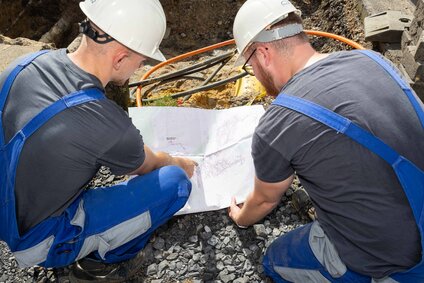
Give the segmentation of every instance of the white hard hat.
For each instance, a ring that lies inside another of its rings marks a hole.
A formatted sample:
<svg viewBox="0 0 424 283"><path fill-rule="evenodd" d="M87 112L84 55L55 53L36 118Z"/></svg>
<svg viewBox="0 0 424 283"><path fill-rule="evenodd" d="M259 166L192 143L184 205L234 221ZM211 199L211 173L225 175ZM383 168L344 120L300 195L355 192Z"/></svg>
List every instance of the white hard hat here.
<svg viewBox="0 0 424 283"><path fill-rule="evenodd" d="M161 61L167 60L160 51L159 46L165 34L166 28L166 19L165 14L159 0L85 0L79 4L81 9L88 19L101 29L104 32L108 34L117 41L136 52L148 57Z"/></svg>
<svg viewBox="0 0 424 283"><path fill-rule="evenodd" d="M287 17L289 13L294 12L300 15L300 11L293 6L288 0L247 0L239 10L235 18L233 26L233 32L239 56L234 65L242 65L245 60L243 56L243 53L251 43L256 41L265 42L280 39L300 33L303 29L301 24L292 24L276 30L275 34L264 34L269 27Z"/></svg>

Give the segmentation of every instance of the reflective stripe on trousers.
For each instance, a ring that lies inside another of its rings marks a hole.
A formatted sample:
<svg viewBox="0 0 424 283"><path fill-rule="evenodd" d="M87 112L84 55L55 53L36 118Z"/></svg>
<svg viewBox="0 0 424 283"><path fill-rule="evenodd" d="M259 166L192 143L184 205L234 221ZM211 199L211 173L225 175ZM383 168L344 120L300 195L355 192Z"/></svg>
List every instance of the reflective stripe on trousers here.
<svg viewBox="0 0 424 283"><path fill-rule="evenodd" d="M191 184L183 170L176 166L166 166L141 176L137 176L113 186L99 188L83 191L66 209L61 215L44 220L23 235L19 235L15 209L14 189L17 161L27 138L51 118L65 109L87 102L106 98L101 90L93 88L69 94L46 108L38 114L5 145L4 136L1 131L0 172L0 239L7 243L21 267L36 265L47 267L59 267L68 265L77 260L87 256L108 263L120 262L134 257L145 245L153 232L184 206L191 192ZM45 52L31 56L10 73L1 91L0 98L0 109L3 109L8 93L17 74L35 58ZM2 124L0 130L3 131Z"/></svg>
<svg viewBox="0 0 424 283"><path fill-rule="evenodd" d="M424 236L423 232L424 224L424 171L408 160L399 154L393 149L381 140L348 119L326 108L307 100L282 93L281 92L272 104L288 108L298 112L318 121L335 130L346 135L370 150L389 163L395 172L403 188L413 212L414 217L421 235L421 245L424 253ZM398 84L408 98L416 113L424 129L424 111L413 92L407 83L403 81L395 69L379 55L374 52L367 50L353 51L354 52L360 52L370 58L382 67ZM399 272L391 275L392 278L400 282L424 282L424 256L419 264L404 272Z"/></svg>
<svg viewBox="0 0 424 283"><path fill-rule="evenodd" d="M41 260L46 257L46 247L50 246L56 238L53 235L55 226L60 224L58 219L52 218L41 223L29 231L23 236L19 235L16 213L14 189L17 165L21 151L27 139L39 128L43 125L51 118L65 109L87 102L106 98L103 92L96 88L92 88L72 93L63 97L43 110L32 119L6 143L4 135L3 121L0 119L0 225L0 239L6 242L20 264L25 266ZM34 59L49 51L45 50L30 55L22 60L10 73L4 83L0 93L0 117L2 116L8 95L15 79L23 69L32 63ZM25 256L30 253L32 256Z"/></svg>

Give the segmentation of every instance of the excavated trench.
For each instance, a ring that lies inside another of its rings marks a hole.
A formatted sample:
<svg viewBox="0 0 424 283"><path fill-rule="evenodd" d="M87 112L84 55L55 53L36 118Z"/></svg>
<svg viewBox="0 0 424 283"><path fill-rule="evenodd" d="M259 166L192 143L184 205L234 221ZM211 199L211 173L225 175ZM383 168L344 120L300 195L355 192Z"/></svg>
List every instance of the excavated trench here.
<svg viewBox="0 0 424 283"><path fill-rule="evenodd" d="M293 191L289 190L282 202L271 215L250 229L242 230L236 228L229 220L226 210L176 217L159 229L154 235L145 249L147 255L143 267L132 282L268 282L261 265L261 256L266 247L277 237L309 221L307 215L293 209L291 205L291 195ZM197 49L227 40L232 39L232 22L239 7L243 4L245 0L161 0L167 17L167 32L161 47L166 57L170 58ZM78 22L84 18L78 7L78 0L24 0L20 1L0 0L0 33L10 38L23 37L42 42L53 42L56 48L68 47L78 35ZM338 0L293 0L293 4L302 10L305 29L325 31L346 37L370 48L371 44L365 42L361 17L356 6L360 1ZM271 100L263 95L261 88L253 88L240 94L236 91L237 85L235 81L209 90L195 93L185 100L161 99L151 103L157 105L173 105L182 104L186 106L208 108L225 108L253 103L267 105ZM19 269L4 244L0 243L0 282L67 282L54 276L51 270L45 270L37 268ZM161 82L143 87L141 93L146 98L162 97L196 88L212 75L216 67L211 67L189 77L183 77L179 80ZM180 70L208 60L234 50L234 45L229 46L195 56L164 67L152 74L151 78ZM318 51L325 52L350 49L346 44L322 37L311 37L311 42ZM114 176L103 167L92 182L92 186L105 185L121 180L125 176ZM211 83L239 74L239 70L232 68L232 59L211 79ZM131 79L130 84L136 82L153 66L145 66L137 71ZM129 102L129 106L135 105L133 93ZM294 182L293 187L299 187L300 183Z"/></svg>
<svg viewBox="0 0 424 283"><path fill-rule="evenodd" d="M161 0L167 17L167 32L161 46L167 58L171 58L184 53L227 40L232 39L232 23L237 10L245 2L242 0ZM41 0L24 0L20 1L0 0L0 34L13 38L22 37L53 44L58 48L67 47L78 36L78 24L84 17L78 7L78 0L65 1ZM293 0L293 4L302 11L305 28L308 29L324 31L340 35L369 47L364 41L362 22L357 6L360 1L339 0L335 1L325 0L320 1L300 0ZM242 105L249 103L267 103L267 99L256 90L241 93L236 91L235 81L205 91L197 92L188 97L181 98L179 102L172 99L162 99L150 104L157 105L173 105L182 104L186 106L209 108L225 108ZM209 83L218 82L233 76L240 72L232 67L232 59L215 75L212 74L217 67L212 67L195 74L191 77L184 77L179 80L167 81L150 85L142 89L143 98L163 97L193 89L205 83L205 79L212 76ZM203 53L164 67L155 72L150 78L178 70L219 55L234 49L234 44L211 52ZM350 48L346 44L330 39L322 37L311 37L311 41L316 49L323 52L329 52ZM130 80L130 84L139 81L142 76L152 66L146 66L136 72ZM129 101L116 100L124 107L129 106L135 106L135 95L131 94Z"/></svg>

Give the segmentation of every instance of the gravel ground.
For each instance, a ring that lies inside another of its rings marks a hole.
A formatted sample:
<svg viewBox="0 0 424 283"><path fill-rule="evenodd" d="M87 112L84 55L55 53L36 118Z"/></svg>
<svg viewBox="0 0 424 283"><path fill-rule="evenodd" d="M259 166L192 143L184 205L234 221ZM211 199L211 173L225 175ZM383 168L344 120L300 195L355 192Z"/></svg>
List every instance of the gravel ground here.
<svg viewBox="0 0 424 283"><path fill-rule="evenodd" d="M174 217L156 231L145 248L146 254L143 266L131 282L182 282L186 283L193 282L272 282L264 276L261 263L264 252L274 239L310 221L304 209L300 211L295 210L292 204L293 191L301 186L296 179L291 189L283 196L281 204L268 216L260 222L246 229L237 228L229 217L226 209L215 211ZM0 241L0 282L66 282L66 274L58 279L52 270L35 267L22 269L18 267L14 258L4 243ZM110 185L123 180L125 176L112 176L107 168L102 167L90 186Z"/></svg>

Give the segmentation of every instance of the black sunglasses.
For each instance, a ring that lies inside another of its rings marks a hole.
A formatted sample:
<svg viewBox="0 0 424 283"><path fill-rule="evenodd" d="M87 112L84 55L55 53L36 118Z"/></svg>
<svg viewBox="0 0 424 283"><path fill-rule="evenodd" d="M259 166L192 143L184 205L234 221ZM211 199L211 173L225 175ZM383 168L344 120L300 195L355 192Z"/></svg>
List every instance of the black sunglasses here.
<svg viewBox="0 0 424 283"><path fill-rule="evenodd" d="M243 70L249 74L249 75L254 76L254 74L253 67L247 63L249 62L249 61L252 57L256 51L258 49L254 49L254 50L246 60L242 67Z"/></svg>

